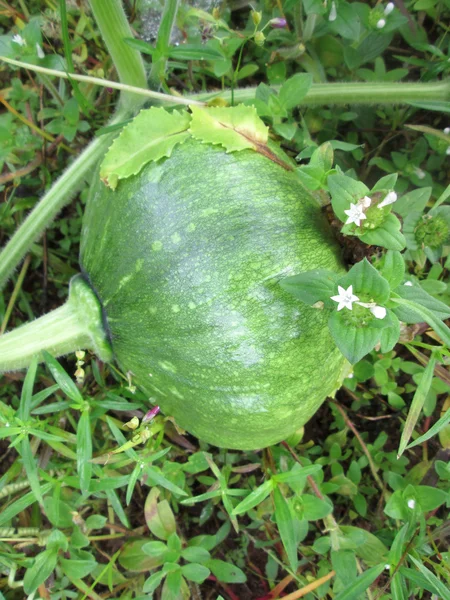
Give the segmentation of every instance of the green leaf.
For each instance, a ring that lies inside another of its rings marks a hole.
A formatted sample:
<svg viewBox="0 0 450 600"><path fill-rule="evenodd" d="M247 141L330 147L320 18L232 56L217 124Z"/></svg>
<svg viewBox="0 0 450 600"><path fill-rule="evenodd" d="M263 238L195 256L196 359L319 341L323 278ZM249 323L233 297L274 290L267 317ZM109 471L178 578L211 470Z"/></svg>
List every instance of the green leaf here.
<svg viewBox="0 0 450 600"><path fill-rule="evenodd" d="M398 342L400 337L400 322L399 320L393 311L388 311L389 317L391 321L391 325L382 329L380 339L381 349L380 347L382 353L390 352Z"/></svg>
<svg viewBox="0 0 450 600"><path fill-rule="evenodd" d="M443 599L441 600L450 600L450 592L447 586L440 581L428 568L419 561L409 554L409 558L415 565L426 579L430 585L434 587L437 591L437 595Z"/></svg>
<svg viewBox="0 0 450 600"><path fill-rule="evenodd" d="M394 289L402 283L405 275L405 263L402 254L398 251L388 250L384 256L382 262L380 269L379 269L382 276L387 280L390 285L391 289Z"/></svg>
<svg viewBox="0 0 450 600"><path fill-rule="evenodd" d="M348 218L344 211L350 208L351 203L355 204L360 199L367 195L369 191L367 187L361 182L342 174L334 174L327 177L327 182L332 198L332 207L337 217L344 223L345 223Z"/></svg>
<svg viewBox="0 0 450 600"><path fill-rule="evenodd" d="M92 440L90 424L90 417L89 410L84 410L81 413L77 428L77 470L80 480L80 488L82 493L86 494L89 492L89 488L92 475L92 465L91 461L92 457Z"/></svg>
<svg viewBox="0 0 450 600"><path fill-rule="evenodd" d="M271 492L273 490L274 486L272 479L269 479L260 486L254 490L243 500L236 506L232 512L233 515L237 515L242 514L261 503Z"/></svg>
<svg viewBox="0 0 450 600"><path fill-rule="evenodd" d="M363 260L355 264L341 280L340 285L346 288L353 283L353 289L356 294L364 294L369 298L363 301L372 300L382 305L388 300L390 293L390 285L371 263L365 257Z"/></svg>
<svg viewBox="0 0 450 600"><path fill-rule="evenodd" d="M163 559L164 555L169 550L166 544L160 541L150 541L152 542L145 543L142 547L142 551L149 556L153 558L159 558Z"/></svg>
<svg viewBox="0 0 450 600"><path fill-rule="evenodd" d="M31 407L32 405L33 389L37 368L37 358L34 358L31 363L29 367L23 384L22 389L19 407L17 413L17 417L23 421L27 421L30 417Z"/></svg>
<svg viewBox="0 0 450 600"><path fill-rule="evenodd" d="M114 141L107 153L101 165L100 172L101 179L112 189L116 188L119 180L129 177L140 172L147 163L158 160L164 157L169 157L176 145L185 141L189 136L188 130L190 122L190 115L184 111L174 111L170 113L162 108L153 107L141 111L130 124L126 126Z"/></svg>
<svg viewBox="0 0 450 600"><path fill-rule="evenodd" d="M309 521L315 521L323 518L330 514L333 510L333 505L331 501L327 498L320 499L316 497L309 494L302 494L300 500L303 506L303 518Z"/></svg>
<svg viewBox="0 0 450 600"><path fill-rule="evenodd" d="M305 97L312 84L312 77L310 74L302 73L297 73L282 84L278 97L281 104L286 110L290 110L299 105Z"/></svg>
<svg viewBox="0 0 450 600"><path fill-rule="evenodd" d="M60 556L59 563L63 571L69 578L74 579L82 579L90 574L94 570L97 565L97 563L93 557L91 560L69 559L64 558Z"/></svg>
<svg viewBox="0 0 450 600"><path fill-rule="evenodd" d="M152 594L158 587L164 578L166 574L162 571L158 571L150 576L145 582L143 588L143 592L148 594Z"/></svg>
<svg viewBox="0 0 450 600"><path fill-rule="evenodd" d="M450 310L448 305L438 300L426 292L420 285L415 284L413 285L403 285L396 288L395 291L400 296L405 299L415 303L433 312L435 317L442 320L450 317Z"/></svg>
<svg viewBox="0 0 450 600"><path fill-rule="evenodd" d="M31 489L36 496L36 498L41 505L43 504L43 497L40 485L36 462L32 452L29 437L25 435L20 444L20 451L23 463Z"/></svg>
<svg viewBox="0 0 450 600"><path fill-rule="evenodd" d="M331 560L332 566L335 571L337 576L345 587L351 585L357 576L357 569L355 553L351 550L331 550Z"/></svg>
<svg viewBox="0 0 450 600"><path fill-rule="evenodd" d="M404 236L401 232L401 224L397 217L391 213L386 215L384 220L381 225L372 230L366 232L359 236L360 240L369 245L377 245L392 250L399 251L404 249L406 245L406 241Z"/></svg>
<svg viewBox="0 0 450 600"><path fill-rule="evenodd" d="M341 548L355 550L356 555L369 565L374 565L386 560L388 549L376 536L368 531L357 527L342 525L339 532L344 535L339 535L339 543Z"/></svg>
<svg viewBox="0 0 450 600"><path fill-rule="evenodd" d="M450 329L442 321L438 319L432 311L414 302L400 298L396 298L395 302L401 306L411 310L414 313L418 314L421 318L419 321L411 321L414 322L419 322L422 320L429 324L439 336L445 345L450 346ZM404 320L397 310L395 309L397 316L402 320Z"/></svg>
<svg viewBox="0 0 450 600"><path fill-rule="evenodd" d="M202 583L210 574L210 570L206 567L200 564L192 563L193 564L184 565L181 570L182 573L185 578L196 583Z"/></svg>
<svg viewBox="0 0 450 600"><path fill-rule="evenodd" d="M224 56L219 51L209 47L207 45L181 44L182 45L169 47L167 52L169 57L178 60L199 60L210 61L223 60Z"/></svg>
<svg viewBox="0 0 450 600"><path fill-rule="evenodd" d="M56 566L58 554L57 550L52 549L50 550L46 550L37 555L37 556L34 560L33 565L26 571L24 579L24 585L23 585L25 593L29 595L36 591L38 587L48 579Z"/></svg>
<svg viewBox="0 0 450 600"><path fill-rule="evenodd" d="M212 559L204 565L209 568L219 581L226 583L245 583L247 578L244 572L236 566L218 559Z"/></svg>
<svg viewBox="0 0 450 600"><path fill-rule="evenodd" d="M293 525L293 517L290 506L277 486L274 490L275 519L282 542L287 554L290 566L293 571L296 572L298 564L297 547L297 542Z"/></svg>
<svg viewBox="0 0 450 600"><path fill-rule="evenodd" d="M421 214L424 210L428 202L431 195L432 189L431 187L424 187L411 191L397 199L393 207L394 212L405 218L413 212Z"/></svg>
<svg viewBox="0 0 450 600"><path fill-rule="evenodd" d="M14 517L36 502L36 497L34 492L29 492L2 510L0 514L0 526L1 526L8 522ZM45 483L41 488L41 492L43 496L50 490L52 489L53 485L52 483Z"/></svg>
<svg viewBox="0 0 450 600"><path fill-rule="evenodd" d="M189 546L184 549L181 553L182 558L187 561L193 563L205 563L211 559L210 553L204 548L200 546Z"/></svg>
<svg viewBox="0 0 450 600"><path fill-rule="evenodd" d="M334 307L334 302L329 298L335 294L339 275L333 272L322 269L315 270L284 278L280 282L281 287L286 291L290 293L303 302L311 306L320 301L325 303L330 307Z"/></svg>
<svg viewBox="0 0 450 600"><path fill-rule="evenodd" d="M432 354L424 370L422 377L416 390L410 408L401 437L398 453L398 458L402 455L406 448L411 437L413 431L417 423L428 393L431 387L432 380L436 363L436 358Z"/></svg>
<svg viewBox="0 0 450 600"><path fill-rule="evenodd" d="M410 443L406 448L406 450L421 444L437 434L447 426L450 421L450 409L448 409L444 415L424 434L416 439L415 441Z"/></svg>
<svg viewBox="0 0 450 600"><path fill-rule="evenodd" d="M145 468L145 471L148 477L149 481L155 485L159 485L163 487L176 494L183 496L187 496L187 493L179 487L166 478L161 472L159 468L151 465Z"/></svg>
<svg viewBox="0 0 450 600"><path fill-rule="evenodd" d="M268 138L268 129L258 116L255 107L240 105L233 107L218 107L202 108L195 106L191 106L192 114L192 120L189 130L195 139L208 143L221 145L229 152L250 149L256 150L267 145Z"/></svg>
<svg viewBox="0 0 450 600"><path fill-rule="evenodd" d="M335 596L334 600L359 600L360 596L364 593L383 571L386 565L382 564L372 567L359 576L348 586L345 589Z"/></svg>
<svg viewBox="0 0 450 600"><path fill-rule="evenodd" d="M76 386L76 385L56 359L46 351L42 352L46 363L54 379L64 393L73 401L78 404L82 404L84 401L81 393Z"/></svg>
<svg viewBox="0 0 450 600"><path fill-rule="evenodd" d="M145 572L163 565L163 559L160 557L157 558L146 555L142 549L145 544L149 542L145 540L137 540L129 543L124 546L119 557L119 562L124 569L133 572Z"/></svg>
<svg viewBox="0 0 450 600"><path fill-rule="evenodd" d="M336 311L332 313L328 322L331 334L338 348L351 364L355 364L373 349L379 341L381 333L380 329L364 326L358 328L349 325L339 312Z"/></svg>

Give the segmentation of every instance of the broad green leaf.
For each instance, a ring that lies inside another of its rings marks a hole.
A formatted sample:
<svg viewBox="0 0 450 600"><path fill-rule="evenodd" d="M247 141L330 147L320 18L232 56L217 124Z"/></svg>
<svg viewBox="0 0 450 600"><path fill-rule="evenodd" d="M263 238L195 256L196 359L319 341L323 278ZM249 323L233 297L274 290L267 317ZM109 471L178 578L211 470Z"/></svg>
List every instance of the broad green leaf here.
<svg viewBox="0 0 450 600"><path fill-rule="evenodd" d="M168 48L168 57L178 60L197 60L210 61L223 60L224 56L219 51L204 44L199 45L189 44L181 44L178 46L172 46Z"/></svg>
<svg viewBox="0 0 450 600"><path fill-rule="evenodd" d="M23 421L27 421L29 419L31 410L33 393L33 388L36 375L37 365L37 360L38 359L34 358L31 363L26 374L22 389L20 402L18 411L17 412L17 417Z"/></svg>
<svg viewBox="0 0 450 600"><path fill-rule="evenodd" d="M145 468L145 473L147 474L149 481L156 485L163 487L176 494L183 496L187 496L187 493L179 487L167 479L161 472L159 468L151 465Z"/></svg>
<svg viewBox="0 0 450 600"><path fill-rule="evenodd" d="M181 555L183 559L189 562L194 563L204 563L208 561L211 557L209 552L204 548L200 546L189 546L183 550L182 549Z"/></svg>
<svg viewBox="0 0 450 600"><path fill-rule="evenodd" d="M360 199L367 195L369 191L367 187L361 182L342 174L334 174L327 177L327 182L332 198L332 206L335 213L344 224L348 218L344 211L350 208L351 203L355 204Z"/></svg>
<svg viewBox="0 0 450 600"><path fill-rule="evenodd" d="M383 571L386 565L382 564L372 567L359 576L348 586L338 594L335 596L334 600L358 600L361 596L371 585Z"/></svg>
<svg viewBox="0 0 450 600"><path fill-rule="evenodd" d="M431 195L432 189L431 187L424 187L411 191L397 199L393 207L394 212L405 218L412 213L416 213L421 214L425 208Z"/></svg>
<svg viewBox="0 0 450 600"><path fill-rule="evenodd" d="M236 506L232 512L233 515L237 515L242 514L261 503L271 492L273 490L274 486L272 479L269 479L260 486L254 490L243 500Z"/></svg>
<svg viewBox="0 0 450 600"><path fill-rule="evenodd" d="M430 585L432 585L437 591L437 595L444 600L450 600L450 592L447 586L441 581L424 565L419 561L409 554L409 558L415 565L426 579Z"/></svg>
<svg viewBox="0 0 450 600"><path fill-rule="evenodd" d="M20 444L20 451L23 463L30 486L36 497L36 498L41 505L43 504L43 497L39 481L39 477L35 458L33 455L30 443L29 437L25 435Z"/></svg>
<svg viewBox="0 0 450 600"><path fill-rule="evenodd" d="M280 281L281 287L303 302L311 306L320 301L325 303L330 307L334 307L334 303L330 299L336 292L339 275L330 271L323 269L318 269L285 278Z"/></svg>
<svg viewBox="0 0 450 600"><path fill-rule="evenodd" d="M402 283L405 273L405 263L403 257L399 251L388 250L384 256L380 270L381 275L387 280L390 285L391 289L394 289Z"/></svg>
<svg viewBox="0 0 450 600"><path fill-rule="evenodd" d="M439 336L445 345L450 346L450 330L448 326L443 323L440 319L436 317L435 313L427 308L414 302L400 298L396 298L395 302L399 305L401 309L404 307L414 314L419 314L419 320L411 321L408 318L407 322L418 322L423 321L429 324ZM398 317L402 320L404 320L402 311L394 309Z"/></svg>
<svg viewBox="0 0 450 600"><path fill-rule="evenodd" d="M47 352L43 350L43 355L46 363L54 379L64 393L73 401L78 404L82 404L84 401L81 393L74 382L55 358Z"/></svg>
<svg viewBox="0 0 450 600"><path fill-rule="evenodd" d="M74 579L82 579L90 574L94 570L97 565L97 563L92 556L92 560L66 559L60 556L59 563L63 571L69 578Z"/></svg>
<svg viewBox="0 0 450 600"><path fill-rule="evenodd" d="M426 292L420 285L415 284L413 285L403 285L396 288L395 291L398 295L405 299L415 303L433 312L435 317L442 320L450 317L450 309L448 305L438 300Z"/></svg>
<svg viewBox="0 0 450 600"><path fill-rule="evenodd" d="M164 556L167 552L168 548L166 544L160 541L152 541L148 542L142 546L142 551L149 556L153 558L159 558L163 559Z"/></svg>
<svg viewBox="0 0 450 600"><path fill-rule="evenodd" d="M332 566L335 571L337 576L345 587L351 585L357 576L357 569L355 552L351 550L331 550L331 560Z"/></svg>
<svg viewBox="0 0 450 600"><path fill-rule="evenodd" d="M392 173L381 178L371 190L370 193L371 194L375 192L379 192L393 190L397 181L398 177L398 173Z"/></svg>
<svg viewBox="0 0 450 600"><path fill-rule="evenodd" d="M355 364L373 349L379 341L382 329L368 327L352 327L344 320L339 312L336 311L332 313L328 322L331 334L337 346L350 363Z"/></svg>
<svg viewBox="0 0 450 600"><path fill-rule="evenodd" d="M161 556L155 557L151 557L145 554L142 549L144 545L148 543L146 539L142 540L137 540L126 544L123 548L119 557L119 562L124 569L133 572L146 572L163 564L163 559Z"/></svg>
<svg viewBox="0 0 450 600"><path fill-rule="evenodd" d="M333 510L333 505L331 501L326 498L320 499L316 497L309 494L302 494L299 500L300 500L303 506L303 513L302 518L303 518L309 521L315 521L323 518L330 514Z"/></svg>
<svg viewBox="0 0 450 600"><path fill-rule="evenodd" d="M422 573L414 569L406 567L401 567L400 572L405 578L415 584L419 590L426 590L439 597L439 593L437 589L433 583L426 578Z"/></svg>
<svg viewBox="0 0 450 600"><path fill-rule="evenodd" d="M297 542L293 525L293 516L290 506L277 486L274 490L275 519L282 542L287 554L290 566L295 573L298 565L297 546Z"/></svg>
<svg viewBox="0 0 450 600"><path fill-rule="evenodd" d="M339 537L339 542L342 549L354 549L357 556L363 560L366 564L371 565L378 564L385 560L388 553L388 548L373 534L366 530L357 527L344 525L340 526L341 535Z"/></svg>
<svg viewBox="0 0 450 600"><path fill-rule="evenodd" d="M369 262L365 257L363 260L355 264L339 283L346 288L353 283L353 289L356 294L365 294L367 299L360 298L361 301L374 301L382 305L388 300L390 293L390 288L389 284L377 270Z"/></svg>
<svg viewBox="0 0 450 600"><path fill-rule="evenodd" d="M92 465L91 461L92 457L92 439L90 421L90 415L89 410L83 410L81 414L77 427L77 470L80 480L80 488L83 494L88 494L92 474Z"/></svg>
<svg viewBox="0 0 450 600"><path fill-rule="evenodd" d="M23 584L24 590L27 595L31 594L36 591L38 587L48 579L56 566L57 562L58 554L57 550L52 549L50 550L46 550L37 555L37 556L34 560L33 565L26 571Z"/></svg>
<svg viewBox="0 0 450 600"><path fill-rule="evenodd" d="M312 84L312 77L310 74L302 73L297 73L284 82L280 89L278 97L281 104L286 110L290 110L300 104L305 97Z"/></svg>
<svg viewBox="0 0 450 600"><path fill-rule="evenodd" d="M406 242L404 235L401 232L401 224L397 217L391 213L388 213L381 225L375 229L364 232L364 233L358 237L365 243L369 245L375 245L399 252L405 248Z"/></svg>
<svg viewBox="0 0 450 600"><path fill-rule="evenodd" d="M203 142L222 145L228 152L250 149L261 151L268 150L266 145L268 140L268 129L258 116L255 107L240 105L233 107L214 107L202 108L195 106L191 106L192 114L192 119L189 130L193 137Z"/></svg>
<svg viewBox="0 0 450 600"><path fill-rule="evenodd" d="M158 571L150 576L145 582L143 588L143 592L148 594L152 594L158 587L164 578L166 574L162 571Z"/></svg>
<svg viewBox="0 0 450 600"><path fill-rule="evenodd" d="M234 565L230 563L217 559L212 559L204 565L216 576L219 581L226 583L246 583L246 575L241 569Z"/></svg>
<svg viewBox="0 0 450 600"><path fill-rule="evenodd" d="M169 157L176 145L185 141L189 136L188 130L190 121L189 113L182 111L174 111L170 113L162 108L153 107L141 111L130 124L126 126L114 141L107 153L101 165L100 172L101 179L112 189L116 188L119 180L138 173L147 163L158 160L164 157Z"/></svg>
<svg viewBox="0 0 450 600"><path fill-rule="evenodd" d="M450 423L450 409L448 409L444 415L424 434L416 439L415 441L410 443L405 449L408 449L421 444L436 435Z"/></svg>
<svg viewBox="0 0 450 600"><path fill-rule="evenodd" d="M206 567L200 564L194 563L183 566L181 570L184 577L189 580L199 584L203 582L210 574L210 570Z"/></svg>
<svg viewBox="0 0 450 600"><path fill-rule="evenodd" d="M155 487L151 489L151 490L146 500L144 508L144 512L146 523L153 535L161 539L166 540L170 535L176 531L176 527L175 518L168 502L165 500L158 502L158 497L160 493L159 489Z"/></svg>

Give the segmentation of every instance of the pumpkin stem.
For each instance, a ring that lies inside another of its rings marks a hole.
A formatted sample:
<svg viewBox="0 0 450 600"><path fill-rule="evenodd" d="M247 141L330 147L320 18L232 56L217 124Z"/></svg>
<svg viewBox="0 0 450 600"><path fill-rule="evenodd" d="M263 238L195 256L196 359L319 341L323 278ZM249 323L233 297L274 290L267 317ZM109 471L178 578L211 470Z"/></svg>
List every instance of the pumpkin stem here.
<svg viewBox="0 0 450 600"><path fill-rule="evenodd" d="M100 304L94 293L81 275L77 275L71 281L68 299L64 305L34 321L24 325L0 337L0 372L10 371L28 367L32 360L36 356L41 359L41 350L48 350L54 357L83 349L93 350L102 361L112 361L112 351L102 324L102 312Z"/></svg>

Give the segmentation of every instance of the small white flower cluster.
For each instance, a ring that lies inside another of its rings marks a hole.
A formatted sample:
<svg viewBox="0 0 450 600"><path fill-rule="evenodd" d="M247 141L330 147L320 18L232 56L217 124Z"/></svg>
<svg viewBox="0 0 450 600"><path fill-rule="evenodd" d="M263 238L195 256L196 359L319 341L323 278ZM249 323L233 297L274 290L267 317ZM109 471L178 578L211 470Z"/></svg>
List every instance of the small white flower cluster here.
<svg viewBox="0 0 450 600"><path fill-rule="evenodd" d="M443 133L447 135L450 135L450 127L446 127L445 129L444 127ZM448 146L446 150L446 155L450 155L450 146Z"/></svg>
<svg viewBox="0 0 450 600"><path fill-rule="evenodd" d="M12 38L12 42L13 42L23 47L27 45L27 44L24 38L19 34L15 34ZM41 59L45 57L45 54L42 48L39 44L40 43L36 43L36 49L37 57Z"/></svg>
<svg viewBox="0 0 450 600"><path fill-rule="evenodd" d="M353 294L353 287L351 284L346 290L342 287L338 285L338 295L330 297L332 300L338 303L338 307L337 310L339 311L345 307L351 311L353 307L353 303L355 303L369 309L375 318L380 319L384 319L387 312L385 308L377 305L373 302L369 303L360 302L358 297Z"/></svg>
<svg viewBox="0 0 450 600"><path fill-rule="evenodd" d="M389 2L386 6L383 12L386 17L394 10L395 6L393 2ZM386 23L386 19L382 18L377 21L376 25L377 29L381 29L385 27Z"/></svg>
<svg viewBox="0 0 450 600"><path fill-rule="evenodd" d="M361 199L355 204L351 203L349 209L344 211L348 218L345 223L346 225L349 224L354 223L358 226L360 226L362 220L368 218L364 210L371 206L372 200L370 197L366 196ZM397 200L397 194L393 191L388 193L381 203L378 204L378 208L380 209L393 203Z"/></svg>

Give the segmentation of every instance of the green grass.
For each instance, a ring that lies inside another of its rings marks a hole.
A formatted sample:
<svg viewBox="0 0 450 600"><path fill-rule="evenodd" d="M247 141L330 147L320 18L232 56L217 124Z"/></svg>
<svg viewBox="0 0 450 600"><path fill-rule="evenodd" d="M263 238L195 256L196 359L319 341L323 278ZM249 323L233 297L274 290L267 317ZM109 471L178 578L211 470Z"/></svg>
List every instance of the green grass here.
<svg viewBox="0 0 450 600"><path fill-rule="evenodd" d="M383 257L385 250L339 230L340 197L327 182L334 168L372 189L383 176L398 172L395 188L399 198L393 209L403 222L405 279L421 286L422 316L401 329L400 342L384 354L376 347L354 365L353 374L297 436L259 452L225 451L201 443L160 414L145 421L149 399L133 385L132 377L86 353L32 365L27 372L0 375L0 599L138 598L218 598L248 600L304 597L334 599L403 600L409 598L449 598L448 533L450 424L448 418L450 383L443 304L449 305L449 238L434 243L434 230L425 229L438 205L448 207L449 97L408 104L307 105L308 85L329 82L433 82L450 77L449 7L445 2L409 0L385 16L382 4L282 0L251 3L233 2L204 12L180 2L173 41L184 44L166 46L171 23L168 9L156 56L154 50L159 8L141 10L145 2L126 2L133 29L144 39L146 67L167 94L174 90L189 95L224 90L237 101L242 95L238 88L257 87L255 105L287 153L301 162L300 176L325 205L330 191L337 217L326 207L349 267L367 257L391 283L397 276ZM118 99L115 91L86 82L71 82L2 64L0 131L0 246L4 244L55 180L113 115ZM60 17L56 0L27 2L0 3L0 54L47 67L116 80L115 71L87 3L67 2L67 18ZM0 329L3 333L64 303L70 278L77 272L81 220L91 175L89 171L79 192L34 244L0 296ZM288 27L276 28L268 21L285 17ZM10 41L19 33L25 45Z"/></svg>

